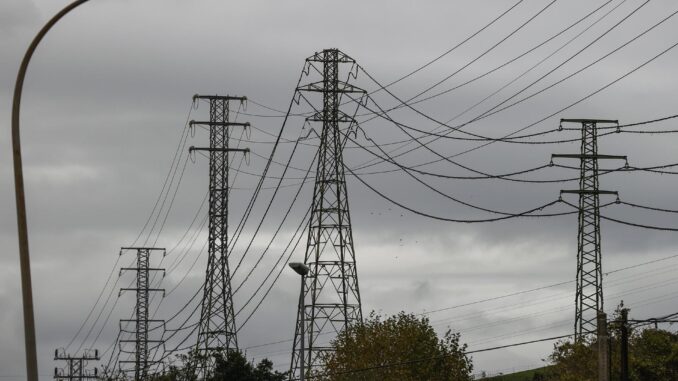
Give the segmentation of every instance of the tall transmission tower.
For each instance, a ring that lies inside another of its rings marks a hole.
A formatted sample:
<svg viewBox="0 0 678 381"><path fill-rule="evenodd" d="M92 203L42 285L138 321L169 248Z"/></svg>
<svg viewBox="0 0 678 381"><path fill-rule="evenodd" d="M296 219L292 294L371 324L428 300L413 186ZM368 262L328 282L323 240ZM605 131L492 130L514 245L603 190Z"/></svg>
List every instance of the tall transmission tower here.
<svg viewBox="0 0 678 381"><path fill-rule="evenodd" d="M561 190L561 194L579 194L577 271L576 276L576 296L575 301L576 307L574 332L576 341L581 341L585 336L597 334L597 312L603 312L603 291L599 199L600 195L619 195L616 191L599 190L598 159L610 159L627 160L627 156L607 155L598 154L597 137L597 124L618 124L617 120L585 119L561 119L561 123L577 123L581 125L581 154L553 154L551 159L562 158L580 159L580 181L578 190Z"/></svg>
<svg viewBox="0 0 678 381"><path fill-rule="evenodd" d="M309 121L322 123L322 128L308 237L304 263L310 268L301 291L291 364L291 379L298 379L317 370L324 356L331 348L328 341L346 327L362 321L361 301L359 290L342 150L344 140L340 128L342 124L353 123L353 118L340 110L341 95L351 93L365 94L365 91L340 80L340 64L345 64L356 65L353 59L336 49L327 49L307 59L307 65L322 65L322 79L299 87L299 91L322 94L322 109L310 117Z"/></svg>
<svg viewBox="0 0 678 381"><path fill-rule="evenodd" d="M98 350L91 351L87 350L80 356L72 356L65 353L65 350L55 350L54 361L66 361L66 366L62 368L56 367L54 371L54 379L57 381L90 380L98 379L98 370L96 367L92 370L87 370L86 368L89 361L100 361Z"/></svg>
<svg viewBox="0 0 678 381"><path fill-rule="evenodd" d="M195 95L194 100L207 100L209 103L210 121L191 121L189 126L200 125L208 125L210 144L208 148L189 147L189 151L207 151L209 155L209 216L208 259L196 349L203 359L197 364L198 377L205 378L211 374L214 364L213 353L238 349L228 256L228 202L229 180L229 153L234 152L248 153L250 149L229 148L230 127L248 128L250 123L238 123L229 121L229 110L230 102L246 102L247 97L227 96L211 96Z"/></svg>
<svg viewBox="0 0 678 381"><path fill-rule="evenodd" d="M136 271L136 287L132 288L121 288L119 295L127 291L132 291L136 293L135 315L134 319L124 319L120 320L120 331L125 332L124 326L130 323L134 323L135 327L133 333L135 339L120 340L121 348L121 352L123 352L122 346L126 343L134 343L134 360L124 360L118 361L122 364L129 363L134 364L134 381L147 381L149 368L151 364L149 360L149 343L157 343L156 346L162 345L164 340L155 340L149 339L149 328L152 324L156 327L164 326L164 320L149 319L149 297L152 292L162 292L164 296L165 289L153 288L150 287L150 274L153 272L162 272L164 277L165 270L161 268L151 268L149 265L151 252L156 251L161 251L165 255L165 248L139 247L121 247L120 256L124 251L135 250L137 256L136 267L124 267L120 269L120 276L123 272L130 271Z"/></svg>

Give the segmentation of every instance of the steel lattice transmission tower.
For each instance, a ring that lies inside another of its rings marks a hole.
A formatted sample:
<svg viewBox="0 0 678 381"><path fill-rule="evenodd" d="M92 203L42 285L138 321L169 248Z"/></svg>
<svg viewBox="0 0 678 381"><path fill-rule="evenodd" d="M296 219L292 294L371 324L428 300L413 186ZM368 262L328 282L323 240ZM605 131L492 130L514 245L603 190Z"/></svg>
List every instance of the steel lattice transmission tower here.
<svg viewBox="0 0 678 381"><path fill-rule="evenodd" d="M228 200L229 178L229 152L248 153L249 149L229 148L230 127L236 126L247 128L250 123L238 123L229 121L229 106L231 101L246 102L246 97L222 96L209 96L195 95L194 100L207 100L209 104L210 121L191 121L190 125L208 125L210 146L206 148L190 147L190 151L207 151L209 155L209 216L208 259L196 349L204 360L197 364L197 370L200 378L205 378L212 373L213 366L212 352L236 350L238 349L228 256Z"/></svg>
<svg viewBox="0 0 678 381"><path fill-rule="evenodd" d="M119 360L120 364L129 363L134 364L134 381L144 381L148 379L148 373L151 363L149 360L149 343L154 343L158 346L163 344L163 340L153 340L148 337L149 329L151 325L158 327L164 325L164 320L149 319L149 297L152 292L162 292L164 296L164 289L150 287L150 274L156 272L162 272L164 277L165 269L150 267L150 256L152 251L161 251L165 257L165 248L139 247L122 247L120 253L122 255L124 251L132 250L136 251L137 258L136 263L136 267L124 267L120 269L120 276L123 272L132 271L136 272L136 287L132 288L121 288L119 295L126 291L132 291L136 293L136 299L134 319L124 319L120 320L120 328L121 332L125 331L123 326L130 323L134 323L135 328L133 332L135 339L120 340L121 346L121 352L123 352L122 346L125 343L134 343L134 360Z"/></svg>
<svg viewBox="0 0 678 381"><path fill-rule="evenodd" d="M605 155L598 154L597 139L597 124L618 124L617 120L581 119L561 119L561 123L576 123L581 124L581 154L554 154L551 158L574 158L580 160L580 182L578 190L562 190L561 193L579 194L577 271L576 278L576 285L575 340L579 341L588 335L595 335L597 331L597 312L603 312L603 290L599 201L599 195L619 195L616 191L599 190L598 169L598 159L612 159L627 160L627 156Z"/></svg>
<svg viewBox="0 0 678 381"><path fill-rule="evenodd" d="M331 350L328 341L346 327L362 321L361 301L359 290L342 150L344 140L340 126L354 122L352 118L340 110L341 95L351 93L366 94L363 90L339 80L341 64L357 65L354 60L336 49L328 49L314 55L306 60L308 66L322 65L322 80L301 86L298 91L322 93L322 109L312 116L309 121L322 123L322 127L307 244L304 263L310 268L301 291L295 335L290 377L297 380L302 373L309 374L318 368L325 353ZM303 359L299 354L303 345Z"/></svg>
<svg viewBox="0 0 678 381"><path fill-rule="evenodd" d="M93 354L91 351L85 351L83 355L74 357L66 354L64 350L55 350L54 361L65 361L67 365L63 368L54 368L54 379L57 381L69 381L92 380L99 379L98 370L96 367L92 370L87 370L86 368L89 361L100 361L98 350L95 350Z"/></svg>

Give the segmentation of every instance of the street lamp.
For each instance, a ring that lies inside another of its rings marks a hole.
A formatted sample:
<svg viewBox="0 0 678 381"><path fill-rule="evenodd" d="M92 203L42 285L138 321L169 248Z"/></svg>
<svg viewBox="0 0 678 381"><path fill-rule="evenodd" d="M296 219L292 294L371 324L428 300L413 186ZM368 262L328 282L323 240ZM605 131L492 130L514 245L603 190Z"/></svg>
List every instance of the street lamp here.
<svg viewBox="0 0 678 381"><path fill-rule="evenodd" d="M27 381L38 381L38 375L33 301L32 296L32 287L28 238L23 172L20 139L20 105L24 81L29 62L37 46L49 30L64 16L72 10L89 0L76 0L67 6L49 20L37 34L28 48L21 63L14 89L12 114L11 118L13 157L19 248L21 276L26 360L27 376Z"/></svg>
<svg viewBox="0 0 678 381"><path fill-rule="evenodd" d="M292 262L288 264L295 272L301 276L301 286L299 300L300 326L300 351L299 356L301 361L300 372L300 381L304 381L305 371L305 321L304 317L305 315L304 296L305 278L311 269L303 263L297 262Z"/></svg>

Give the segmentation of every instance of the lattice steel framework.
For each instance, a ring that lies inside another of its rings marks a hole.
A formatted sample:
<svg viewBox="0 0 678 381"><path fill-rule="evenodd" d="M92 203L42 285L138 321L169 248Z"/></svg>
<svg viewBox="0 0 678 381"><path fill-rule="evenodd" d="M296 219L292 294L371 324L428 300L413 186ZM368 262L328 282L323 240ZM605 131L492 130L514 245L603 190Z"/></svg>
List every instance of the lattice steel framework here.
<svg viewBox="0 0 678 381"><path fill-rule="evenodd" d="M144 381L148 379L148 372L150 364L149 359L149 343L163 344L163 340L152 340L148 338L149 325L155 324L164 325L164 320L149 319L149 297L152 292L162 292L164 296L165 289L156 288L150 288L150 279L149 275L153 272L162 272L164 277L165 270L161 268L151 268L149 265L151 251L161 251L165 255L165 248L138 247L123 247L120 252L121 256L125 250L135 250L137 255L136 267L124 267L120 269L120 276L123 272L130 271L136 271L136 288L120 288L120 294L126 291L132 291L136 293L135 315L134 319L124 319L120 320L120 327L121 331L125 331L124 326L129 323L134 323L135 328L133 332L135 337L130 340L120 340L121 346L125 343L134 343L134 360L124 360L118 361L122 364L129 363L134 363L134 381Z"/></svg>
<svg viewBox="0 0 678 381"><path fill-rule="evenodd" d="M307 65L322 64L322 80L302 86L297 90L321 93L324 107L308 120L322 123L322 128L307 245L304 262L311 269L302 287L291 364L291 379L298 379L303 367L305 375L311 374L321 365L323 357L331 348L327 342L347 326L362 321L361 305L343 159L343 140L339 125L352 122L352 118L340 110L341 95L348 93L365 94L363 90L339 80L340 63L355 65L355 61L338 50L329 48L307 59ZM305 332L303 360L300 355L301 341L300 332Z"/></svg>
<svg viewBox="0 0 678 381"><path fill-rule="evenodd" d="M598 167L598 159L617 159L626 160L626 156L604 155L598 155L597 138L597 125L605 123L617 124L617 120L579 119L562 119L560 123L581 123L581 154L554 154L552 158L576 158L580 160L580 181L578 190L564 190L560 193L570 193L579 194L577 271L576 275L575 320L575 339L579 341L587 336L597 334L597 318L598 312L603 312L603 290L599 198L600 194L608 194L617 195L617 191L609 191L599 190Z"/></svg>
<svg viewBox="0 0 678 381"><path fill-rule="evenodd" d="M88 361L100 361L98 351L95 350L93 354L91 351L85 351L82 356L71 357L71 355L67 355L64 350L55 350L54 361L65 361L67 365L63 368L54 368L54 379L57 381L90 380L99 379L97 367L92 370L88 370L86 369Z"/></svg>
<svg viewBox="0 0 678 381"><path fill-rule="evenodd" d="M237 342L230 274L228 259L228 214L229 152L248 152L248 149L229 149L229 127L234 126L248 127L250 123L237 123L229 121L229 105L231 101L246 102L246 97L195 95L194 100L208 100L210 107L210 121L190 121L191 126L200 124L209 126L210 147L206 148L191 147L190 151L209 151L209 216L208 259L197 341L197 348L203 359L200 364L196 364L199 378L207 378L213 370L214 360L212 354L219 351L237 350L238 346Z"/></svg>

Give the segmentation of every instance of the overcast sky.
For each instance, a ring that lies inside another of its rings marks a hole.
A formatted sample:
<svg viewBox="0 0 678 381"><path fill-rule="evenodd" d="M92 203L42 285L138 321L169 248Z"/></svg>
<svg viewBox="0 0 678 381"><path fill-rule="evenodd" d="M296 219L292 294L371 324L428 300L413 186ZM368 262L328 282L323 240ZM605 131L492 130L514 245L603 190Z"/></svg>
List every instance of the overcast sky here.
<svg viewBox="0 0 678 381"><path fill-rule="evenodd" d="M170 291L155 316L167 320L192 298L204 278L205 209L200 207L207 188L207 159L187 156L187 147L208 144L205 130L187 131L185 121L208 118L208 104L191 105L194 93L244 95L253 100L236 117L255 126L240 144L254 151L247 162L233 161L230 225L235 230L283 122L279 111L288 108L306 57L325 48L340 48L380 83L392 82L453 48L513 5L516 1L248 1L93 0L62 20L41 44L29 68L22 105L22 135L41 380L51 379L54 348L64 348L73 355L94 347L109 356L118 331L118 320L130 317L134 296L114 291L132 282L131 273L120 276L115 268L132 264L133 255L118 256L120 247L142 242L169 249L166 259L155 257L154 264L171 270L159 286ZM389 88L398 97L406 100L451 75L425 96L464 85L414 107L423 114L455 126L473 119L537 81L505 105L546 89L515 106L463 127L482 136L500 137L529 126L522 134L556 129L560 118L605 118L630 123L676 114L678 47L636 69L677 42L678 15L612 54L605 56L677 10L676 2L631 0L557 1L517 31L550 2L526 0L489 28L423 70ZM364 315L445 310L428 314L436 329L458 331L471 350L571 333L574 319L574 283L462 307L455 306L575 279L577 215L546 218L525 218L487 224L448 223L416 215L386 201L352 176L347 178ZM0 123L3 133L0 142L0 380L25 379L20 289L10 142L11 95L20 59L35 33L67 1L5 0L0 3ZM252 245L234 276L233 286L244 285L235 295L236 323L243 324L288 258L284 250L311 202L312 182L303 185L287 219L282 223L318 144L312 136L301 143L258 235L252 237L294 144L280 145L258 201L230 259L233 270L251 239ZM602 221L603 272L663 259L605 276L605 310L611 314L622 298L635 319L677 312L676 257L676 233L640 229ZM288 369L298 293L297 275L285 268L265 300L239 332L238 342L250 358L270 357L277 369ZM368 184L409 208L450 219L484 219L498 216L457 204L385 162L363 168L375 156L349 141L344 160ZM516 213L555 201L561 189L577 189L578 182L530 184L497 180L453 180L419 176L441 193L487 209ZM551 153L578 153L579 143L536 145L497 143L454 157L454 161L484 173L503 174L548 164ZM640 172L610 173L600 177L601 189L618 190L622 201L675 210L676 176ZM627 155L631 166L644 167L678 162L675 135L619 133L599 138L599 153ZM474 355L475 371L506 372L540 366L553 345L549 342ZM363 146L377 143L395 154L417 146L396 143L410 138L389 121L363 114L356 142ZM604 208L603 215L635 223L678 228L676 215L614 205ZM397 121L425 131L440 131L439 125L406 107L390 113ZM442 139L428 146L442 156L452 156L481 145L477 142ZM579 171L552 167L515 177L536 180L576 178ZM420 148L397 158L402 165L413 166L439 159L433 152ZM444 160L418 169L455 176L475 175ZM310 131L301 117L291 117L282 135L292 141ZM487 76L465 83L533 49L605 3L604 7L545 44ZM532 138L536 142L578 138L577 131L561 131ZM166 328L194 323L195 301ZM351 82L370 92L380 87L361 71ZM398 100L383 91L373 95L383 109L399 105ZM675 120L635 128L672 131ZM173 335L166 349L175 348L190 330ZM303 259L305 236L290 258ZM572 211L560 203L542 213ZM601 162L601 168L619 168L624 162ZM250 303L246 303L271 271L272 275ZM310 111L303 99L292 114ZM161 194L167 173L177 174ZM159 195L163 208L150 214ZM356 104L347 102L345 112L353 113Z"/></svg>

